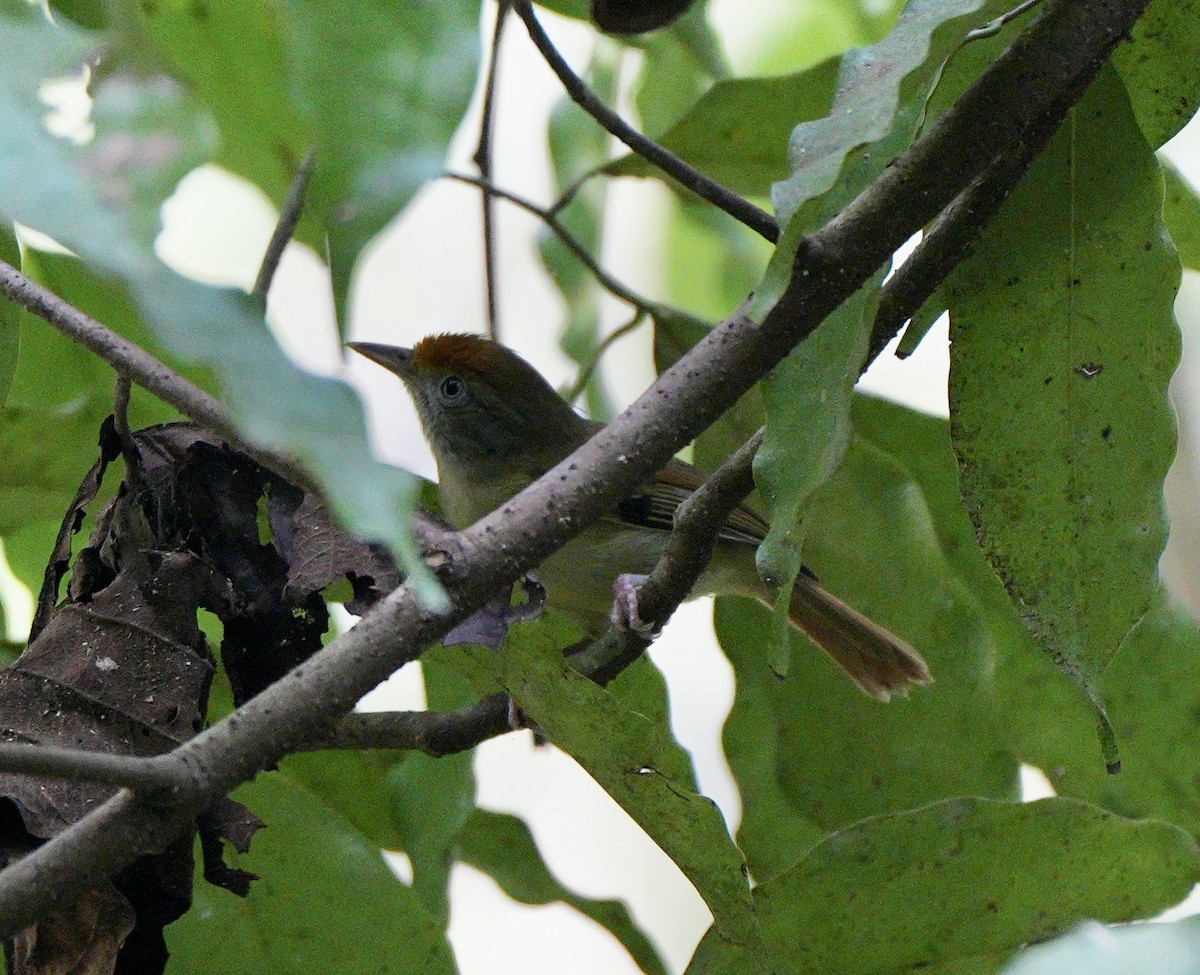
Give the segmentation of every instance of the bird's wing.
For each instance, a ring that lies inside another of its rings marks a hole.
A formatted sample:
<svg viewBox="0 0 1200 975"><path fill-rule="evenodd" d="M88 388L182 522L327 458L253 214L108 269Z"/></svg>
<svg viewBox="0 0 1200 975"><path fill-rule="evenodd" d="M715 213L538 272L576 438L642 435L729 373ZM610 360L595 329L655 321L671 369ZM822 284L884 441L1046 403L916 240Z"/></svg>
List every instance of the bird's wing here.
<svg viewBox="0 0 1200 975"><path fill-rule="evenodd" d="M674 458L657 476L654 481L643 485L641 489L627 497L617 506L615 514L619 520L628 524L670 531L673 527L675 514L679 506L704 480L704 475L691 465ZM766 536L769 525L748 506L741 505L733 511L719 535L720 539L757 545Z"/></svg>

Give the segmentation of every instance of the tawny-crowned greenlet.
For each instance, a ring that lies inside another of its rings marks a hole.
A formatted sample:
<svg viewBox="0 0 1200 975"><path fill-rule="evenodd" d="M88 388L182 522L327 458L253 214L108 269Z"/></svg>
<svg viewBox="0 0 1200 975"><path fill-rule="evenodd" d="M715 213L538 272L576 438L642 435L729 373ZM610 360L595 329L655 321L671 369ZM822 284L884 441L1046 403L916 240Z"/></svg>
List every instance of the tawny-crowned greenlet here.
<svg viewBox="0 0 1200 975"><path fill-rule="evenodd" d="M457 527L467 526L497 508L588 440L601 426L578 415L531 365L507 348L478 336L444 333L423 339L410 349L372 343L350 343L350 347L399 376L410 391L438 467L439 497L445 516ZM639 491L551 556L532 573L546 589L547 606L573 619L588 635L599 635L609 623L614 581L620 576L650 573L670 532L675 509L705 478L696 468L675 458ZM932 679L924 660L909 645L822 588L811 576L803 572L794 586L790 606L790 621L824 649L865 693L881 699ZM691 594L742 594L769 603L769 594L755 567L755 549L766 535L768 524L746 504L729 516L710 563Z"/></svg>

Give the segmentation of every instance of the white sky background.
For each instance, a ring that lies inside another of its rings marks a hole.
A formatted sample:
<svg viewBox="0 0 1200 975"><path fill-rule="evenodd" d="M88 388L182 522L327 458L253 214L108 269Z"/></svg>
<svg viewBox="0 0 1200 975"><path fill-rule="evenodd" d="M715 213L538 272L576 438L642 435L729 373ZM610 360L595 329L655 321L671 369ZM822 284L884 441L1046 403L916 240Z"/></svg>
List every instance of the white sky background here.
<svg viewBox="0 0 1200 975"><path fill-rule="evenodd" d="M476 763L481 805L524 816L557 877L589 896L623 898L664 952L673 971L682 971L710 919L707 910L680 872L573 762L552 748L533 749L526 733L482 745ZM435 330L483 330L484 304L477 190L443 181L429 186L373 247L362 267L352 307L353 337L406 345ZM511 902L484 876L461 866L453 875L451 938L464 975L637 972L622 948L604 932L563 906L530 909ZM288 353L308 369L344 375L365 393L380 455L429 476L435 471L400 383L366 361L343 362L338 348L327 274L310 250L290 246L270 295L269 318ZM160 252L170 264L203 280L249 289L276 214L260 192L214 169L192 173L165 209ZM737 794L720 751L719 732L732 700L731 670L712 642L709 605L700 601L681 610L651 654L668 676L676 733L694 752L702 789L717 801L731 824L741 815ZM562 93L515 18L506 33L494 152L497 183L541 202L553 197L544 147L545 119ZM563 308L530 243L537 220L499 201L499 270L503 337L558 385L574 376L570 363L556 347ZM666 191L653 180L613 180L603 266L642 294L658 295L656 215L661 214ZM943 322L905 363L884 355L859 386L934 413L946 414L947 335ZM623 407L651 381L649 326L619 344L603 372L613 398ZM748 13L748 0L713 0L710 9L736 70L750 62L771 21ZM544 21L565 56L580 65L589 54L591 33L581 25L544 14ZM1184 378L1194 375L1195 333L1200 326L1200 282L1190 274L1180 315L1185 333ZM370 698L372 707L420 706L420 683L406 673ZM1197 552L1189 510L1175 512L1185 544L1175 541L1163 564L1186 579L1198 575L1179 552ZM1200 186L1200 127L1194 125L1168 150L1174 161ZM476 139L477 105L453 144L450 165L468 172ZM1180 445L1187 469L1196 470L1197 430L1185 422ZM609 329L625 321L625 308L610 300L604 308ZM766 12L789 10L785 0L758 0ZM1191 384L1180 383L1181 402L1193 402ZM1188 480L1176 494L1195 497Z"/></svg>

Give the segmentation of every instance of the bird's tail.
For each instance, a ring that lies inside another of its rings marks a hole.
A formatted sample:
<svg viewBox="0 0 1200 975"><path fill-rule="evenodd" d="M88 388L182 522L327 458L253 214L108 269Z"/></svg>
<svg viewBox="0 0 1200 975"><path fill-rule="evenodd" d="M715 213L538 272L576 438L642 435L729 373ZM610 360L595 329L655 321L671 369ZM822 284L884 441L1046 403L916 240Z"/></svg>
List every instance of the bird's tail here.
<svg viewBox="0 0 1200 975"><path fill-rule="evenodd" d="M904 695L912 685L932 683L932 677L924 660L912 647L819 586L811 577L801 574L794 587L789 611L790 621L829 654L833 659L866 694L887 701L893 693Z"/></svg>

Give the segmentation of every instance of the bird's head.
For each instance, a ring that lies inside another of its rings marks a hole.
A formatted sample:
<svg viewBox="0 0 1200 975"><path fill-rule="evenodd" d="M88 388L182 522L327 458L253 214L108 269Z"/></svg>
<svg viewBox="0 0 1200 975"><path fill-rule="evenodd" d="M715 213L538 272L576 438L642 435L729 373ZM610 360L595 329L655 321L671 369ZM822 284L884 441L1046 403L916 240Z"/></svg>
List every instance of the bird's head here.
<svg viewBox="0 0 1200 975"><path fill-rule="evenodd" d="M411 392L425 433L440 466L449 458L469 466L490 459L520 461L549 452L546 467L561 458L586 437L587 422L577 415L531 365L507 348L477 335L441 334L424 338L411 349L374 343L350 342L349 347L399 376Z"/></svg>

